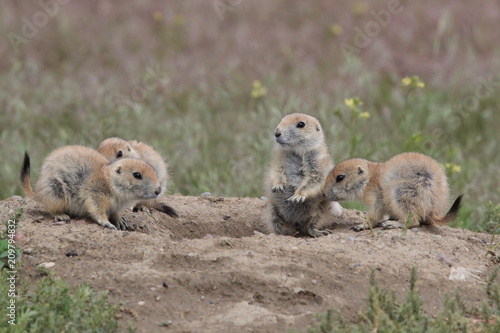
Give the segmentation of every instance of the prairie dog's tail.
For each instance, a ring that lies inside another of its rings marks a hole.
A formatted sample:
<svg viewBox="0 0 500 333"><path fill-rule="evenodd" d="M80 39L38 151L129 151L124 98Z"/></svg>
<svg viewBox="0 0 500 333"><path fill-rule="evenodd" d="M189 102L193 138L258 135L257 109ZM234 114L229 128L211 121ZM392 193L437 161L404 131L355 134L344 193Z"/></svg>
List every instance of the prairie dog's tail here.
<svg viewBox="0 0 500 333"><path fill-rule="evenodd" d="M442 217L437 218L434 220L435 224L440 225L445 225L453 220L457 217L460 207L461 202L463 195L464 194L460 194L457 198L446 215Z"/></svg>
<svg viewBox="0 0 500 333"><path fill-rule="evenodd" d="M30 159L29 155L26 151L25 154L24 159L20 172L20 178L21 182L24 192L27 197L32 197L34 196L31 185L30 178Z"/></svg>

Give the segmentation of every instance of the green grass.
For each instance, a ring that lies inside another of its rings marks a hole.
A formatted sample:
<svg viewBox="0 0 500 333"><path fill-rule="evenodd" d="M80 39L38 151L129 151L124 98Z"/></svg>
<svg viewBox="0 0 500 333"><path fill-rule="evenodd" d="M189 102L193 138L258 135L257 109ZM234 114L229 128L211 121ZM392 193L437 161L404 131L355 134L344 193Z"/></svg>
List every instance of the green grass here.
<svg viewBox="0 0 500 333"><path fill-rule="evenodd" d="M81 285L71 289L64 280L49 276L41 279L36 285L36 290L29 292L28 287L31 283L27 280L18 286L20 297L16 297L15 307L16 311L15 325L11 325L6 319L8 312L7 306L12 298L8 298L8 283L0 284L1 305L0 314L2 320L0 324L0 332L83 332L115 332L118 325L115 317L118 307L109 303L106 292L96 292L90 285ZM7 270L0 270L0 277L4 282L8 276Z"/></svg>
<svg viewBox="0 0 500 333"><path fill-rule="evenodd" d="M359 314L355 324L347 322L340 314L336 314L331 310L317 316L318 322L316 326L308 329L307 333L360 332L440 332L444 333L453 332L498 332L500 328L500 297L498 285L495 281L498 273L498 268L489 276L486 287L487 300L483 302L480 309L474 308L467 305L462 298L458 288L453 296L446 295L442 312L432 315L423 310L423 303L417 287L417 276L416 267L411 269L409 290L404 302L399 303L393 290L389 291L380 288L377 284L374 270L371 275L370 280L371 285L368 298L368 308Z"/></svg>

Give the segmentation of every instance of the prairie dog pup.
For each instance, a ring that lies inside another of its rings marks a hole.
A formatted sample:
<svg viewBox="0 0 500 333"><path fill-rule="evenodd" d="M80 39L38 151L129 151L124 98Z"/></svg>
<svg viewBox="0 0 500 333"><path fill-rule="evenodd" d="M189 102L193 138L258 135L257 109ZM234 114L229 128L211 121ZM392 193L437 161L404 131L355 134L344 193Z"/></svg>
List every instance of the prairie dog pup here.
<svg viewBox="0 0 500 333"><path fill-rule="evenodd" d="M331 203L327 201L322 192L323 186L328 172L331 168L332 163L320 124L316 118L305 114L295 113L284 116L274 132L276 142L271 163L266 180L266 188L268 192L268 201L266 215L267 222L271 230L278 234L293 234L298 231L316 237L331 234L330 230L319 230L315 227L327 221L331 214L342 215L342 207L337 203Z"/></svg>
<svg viewBox="0 0 500 333"><path fill-rule="evenodd" d="M21 169L21 181L25 194L40 203L46 211L54 215L56 220L69 222L70 217L88 217L94 220L101 226L113 229L127 230L126 222L118 214L123 208L140 200L156 198L161 191L160 183L154 170L150 165L140 159L127 158L111 163L103 156L93 149L81 146L65 146L54 151L44 160L36 187L36 192L32 190L30 179L30 159L27 152Z"/></svg>
<svg viewBox="0 0 500 333"><path fill-rule="evenodd" d="M160 181L161 187L161 192L158 199L142 201L137 204L134 208L134 212L144 207L161 211L172 217L178 217L176 210L168 205L160 201L161 196L165 194L169 178L168 171L168 166L161 155L150 146L144 143L133 140L129 141L114 137L105 140L98 146L98 152L105 156L108 160L113 161L121 158L132 157L143 160L152 166L156 172Z"/></svg>
<svg viewBox="0 0 500 333"><path fill-rule="evenodd" d="M348 200L362 200L367 210L367 220L371 227L396 228L404 228L407 217L411 212L410 228L420 225L444 225L456 218L461 203L462 195L458 196L450 209L446 214L449 198L449 190L445 173L438 163L428 156L417 153L402 153L382 163L371 162L363 159L349 159L335 166L328 176L324 190L327 199L339 201ZM357 231L368 228L369 226L359 225L352 228ZM388 216L390 220L385 220L384 216Z"/></svg>

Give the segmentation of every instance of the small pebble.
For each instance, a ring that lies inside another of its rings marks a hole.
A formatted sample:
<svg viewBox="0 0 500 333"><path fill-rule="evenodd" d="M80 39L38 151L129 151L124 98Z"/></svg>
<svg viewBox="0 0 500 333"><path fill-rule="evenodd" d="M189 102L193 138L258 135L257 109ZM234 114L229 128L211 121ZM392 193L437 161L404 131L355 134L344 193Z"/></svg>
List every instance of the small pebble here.
<svg viewBox="0 0 500 333"><path fill-rule="evenodd" d="M453 264L453 259L444 254L438 254L436 257L436 259L440 262L447 264L450 266L454 265Z"/></svg>
<svg viewBox="0 0 500 333"><path fill-rule="evenodd" d="M140 301L139 300L138 305L141 306L145 305L145 302L144 301Z"/></svg>
<svg viewBox="0 0 500 333"><path fill-rule="evenodd" d="M161 323L160 322L160 326L168 327L169 326L173 323L172 322L171 320L167 320L165 321Z"/></svg>
<svg viewBox="0 0 500 333"><path fill-rule="evenodd" d="M362 265L360 263L356 263L355 262L354 267L359 267Z"/></svg>
<svg viewBox="0 0 500 333"><path fill-rule="evenodd" d="M156 288L155 287L151 287L150 290L152 291L156 291Z"/></svg>
<svg viewBox="0 0 500 333"><path fill-rule="evenodd" d="M205 298L206 297L202 295L201 298L201 300L204 300Z"/></svg>
<svg viewBox="0 0 500 333"><path fill-rule="evenodd" d="M25 248L27 249L23 249L23 253L26 254L30 254L34 251L33 250L32 248Z"/></svg>
<svg viewBox="0 0 500 333"><path fill-rule="evenodd" d="M69 251L71 252L67 252L66 255L67 257L71 257L78 256L78 254L74 251Z"/></svg>
<svg viewBox="0 0 500 333"><path fill-rule="evenodd" d="M410 230L416 233L420 231L420 229L418 228L414 228L410 229Z"/></svg>
<svg viewBox="0 0 500 333"><path fill-rule="evenodd" d="M209 192L205 192L200 195L202 196L211 196L213 195Z"/></svg>
<svg viewBox="0 0 500 333"><path fill-rule="evenodd" d="M378 271L381 271L383 269L380 267L376 267L377 272Z"/></svg>
<svg viewBox="0 0 500 333"><path fill-rule="evenodd" d="M49 269L55 267L55 263L53 262L45 262L47 263L43 263L38 266Z"/></svg>
<svg viewBox="0 0 500 333"><path fill-rule="evenodd" d="M348 241L350 241L354 242L356 240L352 237L350 237L349 236Z"/></svg>
<svg viewBox="0 0 500 333"><path fill-rule="evenodd" d="M317 283L317 280L315 279L314 279L310 282L314 285L318 284Z"/></svg>
<svg viewBox="0 0 500 333"><path fill-rule="evenodd" d="M212 301L210 301L208 302L212 305L216 304Z"/></svg>
<svg viewBox="0 0 500 333"><path fill-rule="evenodd" d="M162 282L162 286L165 288L168 288L169 287L167 283L166 282Z"/></svg>
<svg viewBox="0 0 500 333"><path fill-rule="evenodd" d="M157 296L155 297L156 301L160 301L161 297L162 296Z"/></svg>
<svg viewBox="0 0 500 333"><path fill-rule="evenodd" d="M260 199L264 201L267 201L269 199L265 196L261 196L261 198Z"/></svg>

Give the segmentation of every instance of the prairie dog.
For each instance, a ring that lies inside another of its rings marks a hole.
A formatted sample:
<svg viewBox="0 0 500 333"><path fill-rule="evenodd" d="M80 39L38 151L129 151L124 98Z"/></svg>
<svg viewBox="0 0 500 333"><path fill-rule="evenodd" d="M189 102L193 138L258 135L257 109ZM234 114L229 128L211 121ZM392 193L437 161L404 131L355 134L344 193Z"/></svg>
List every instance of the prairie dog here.
<svg viewBox="0 0 500 333"><path fill-rule="evenodd" d="M322 129L317 119L305 114L295 113L284 116L274 132L276 142L265 185L268 192L268 201L266 213L266 220L271 230L278 234L293 234L298 231L314 237L331 234L330 230L319 230L315 227L328 221L331 214L342 215L342 207L337 203L328 202L321 192L327 175L332 166L332 160L329 154Z"/></svg>
<svg viewBox="0 0 500 333"><path fill-rule="evenodd" d="M26 151L21 171L21 181L25 194L40 203L46 211L54 215L56 220L69 222L70 217L89 217L105 228L127 230L127 223L117 214L125 207L140 200L156 198L161 191L160 181L152 167L141 159L127 158L111 163L103 156L93 149L81 146L65 146L54 151L44 160L34 193L32 189L30 179L30 158Z"/></svg>
<svg viewBox="0 0 500 333"><path fill-rule="evenodd" d="M144 143L135 140L127 141L120 138L113 137L104 140L98 147L98 152L105 156L108 160L113 161L121 158L132 157L144 160L146 162L151 165L156 172L160 181L161 187L161 192L158 199L142 201L137 204L134 208L135 212L143 207L155 209L163 212L172 217L178 217L176 210L168 205L160 201L160 198L165 194L169 177L168 170L168 166L163 157L150 146Z"/></svg>
<svg viewBox="0 0 500 333"><path fill-rule="evenodd" d="M401 153L382 163L371 162L363 159L349 159L335 166L328 176L324 190L327 199L339 201L348 200L362 200L367 210L367 220L369 226L359 225L352 228L357 231L370 227L397 228L403 228L410 213L411 217L409 228L415 227L419 225L444 225L456 218L460 207L462 195L458 196L450 210L446 213L449 202L449 190L446 176L443 170L437 162L428 156L417 153Z"/></svg>

